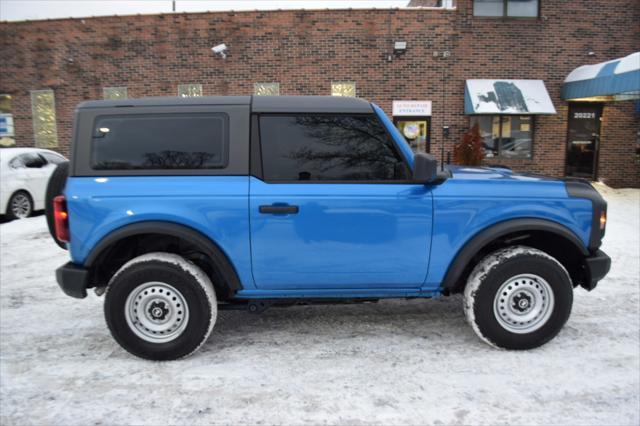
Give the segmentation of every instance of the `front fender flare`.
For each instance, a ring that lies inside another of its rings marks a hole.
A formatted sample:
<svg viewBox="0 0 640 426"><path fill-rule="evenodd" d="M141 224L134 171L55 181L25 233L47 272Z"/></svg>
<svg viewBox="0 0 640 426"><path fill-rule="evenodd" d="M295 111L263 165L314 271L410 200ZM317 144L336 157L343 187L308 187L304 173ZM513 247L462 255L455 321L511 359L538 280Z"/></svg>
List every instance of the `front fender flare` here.
<svg viewBox="0 0 640 426"><path fill-rule="evenodd" d="M501 222L481 231L465 243L462 249L458 251L453 261L448 268L444 279L441 285L442 289L453 290L456 288L458 283L468 264L481 249L493 241L501 237L515 232L528 231L546 231L557 235L571 242L585 257L589 255L589 251L575 234L570 230L562 225L548 220L531 218L522 218Z"/></svg>

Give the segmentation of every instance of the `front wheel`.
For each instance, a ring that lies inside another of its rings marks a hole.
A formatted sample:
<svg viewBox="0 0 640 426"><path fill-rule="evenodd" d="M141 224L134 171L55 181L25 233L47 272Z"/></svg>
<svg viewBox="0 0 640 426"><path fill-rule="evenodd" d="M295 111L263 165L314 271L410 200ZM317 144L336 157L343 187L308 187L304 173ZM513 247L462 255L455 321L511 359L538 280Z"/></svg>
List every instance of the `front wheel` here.
<svg viewBox="0 0 640 426"><path fill-rule="evenodd" d="M488 344L507 349L529 349L541 346L556 336L569 318L573 300L573 290L570 278L565 268L554 258L539 250L524 246L515 246L499 250L489 255L479 262L469 276L464 294L464 307L466 318L478 336Z"/></svg>
<svg viewBox="0 0 640 426"><path fill-rule="evenodd" d="M142 255L126 263L113 277L107 287L104 309L107 324L114 338L124 349L137 356L153 360L172 360L188 356L197 350L208 338L216 321L217 303L213 285L208 277L200 268L178 255L158 252Z"/></svg>

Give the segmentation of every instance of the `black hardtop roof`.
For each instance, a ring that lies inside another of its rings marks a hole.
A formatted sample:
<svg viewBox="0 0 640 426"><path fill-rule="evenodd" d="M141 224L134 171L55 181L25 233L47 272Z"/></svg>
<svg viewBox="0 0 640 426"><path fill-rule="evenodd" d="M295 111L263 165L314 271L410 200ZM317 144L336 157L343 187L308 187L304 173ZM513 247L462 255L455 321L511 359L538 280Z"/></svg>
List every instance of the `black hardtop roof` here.
<svg viewBox="0 0 640 426"><path fill-rule="evenodd" d="M93 108L100 108L123 107L131 106L135 107L142 106L170 106L191 105L195 106L200 105L250 105L251 96L213 96L191 97L176 97L156 97L134 98L111 100L96 100L81 102L77 107L78 109Z"/></svg>
<svg viewBox="0 0 640 426"><path fill-rule="evenodd" d="M76 108L80 109L97 108L161 106L236 105L251 105L252 112L271 113L296 112L301 113L369 113L373 111L370 103L363 99L350 97L330 96L213 96L191 97L179 97L154 97L112 100L98 100L81 102Z"/></svg>
<svg viewBox="0 0 640 426"><path fill-rule="evenodd" d="M370 103L363 99L351 97L331 96L254 96L252 99L252 111L263 113L293 112L308 113L370 113L373 111Z"/></svg>

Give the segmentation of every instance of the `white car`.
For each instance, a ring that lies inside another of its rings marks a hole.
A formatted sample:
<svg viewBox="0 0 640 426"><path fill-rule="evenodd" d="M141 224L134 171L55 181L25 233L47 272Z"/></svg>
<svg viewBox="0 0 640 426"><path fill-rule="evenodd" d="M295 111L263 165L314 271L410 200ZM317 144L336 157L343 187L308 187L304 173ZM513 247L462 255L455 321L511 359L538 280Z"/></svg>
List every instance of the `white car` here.
<svg viewBox="0 0 640 426"><path fill-rule="evenodd" d="M51 175L59 163L66 161L65 157L53 151L35 148L1 148L0 153L0 215L4 215L10 219L20 219L28 217L36 210L41 210L45 208L45 197L47 184Z"/></svg>

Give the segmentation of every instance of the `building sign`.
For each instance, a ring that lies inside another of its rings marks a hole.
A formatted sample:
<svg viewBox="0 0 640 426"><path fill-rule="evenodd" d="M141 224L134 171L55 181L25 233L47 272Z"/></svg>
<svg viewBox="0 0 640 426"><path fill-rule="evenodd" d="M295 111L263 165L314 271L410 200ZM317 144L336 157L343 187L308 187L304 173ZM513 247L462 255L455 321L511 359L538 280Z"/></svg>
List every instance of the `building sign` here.
<svg viewBox="0 0 640 426"><path fill-rule="evenodd" d="M431 116L432 112L432 102L427 100L419 101L397 101L393 100L392 116Z"/></svg>
<svg viewBox="0 0 640 426"><path fill-rule="evenodd" d="M14 134L13 118L12 114L4 113L0 113L0 147L7 147L15 145Z"/></svg>
<svg viewBox="0 0 640 426"><path fill-rule="evenodd" d="M13 137L14 133L13 118L11 114L0 113L0 137Z"/></svg>

